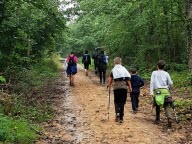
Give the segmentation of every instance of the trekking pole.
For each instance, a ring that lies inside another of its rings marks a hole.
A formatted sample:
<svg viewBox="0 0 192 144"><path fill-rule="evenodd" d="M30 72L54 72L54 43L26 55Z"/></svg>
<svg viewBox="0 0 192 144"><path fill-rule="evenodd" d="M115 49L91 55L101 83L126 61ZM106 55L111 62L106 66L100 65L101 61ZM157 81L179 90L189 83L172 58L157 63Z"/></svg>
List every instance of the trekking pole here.
<svg viewBox="0 0 192 144"><path fill-rule="evenodd" d="M176 112L175 107L173 109L175 117L176 124L177 123L179 123L180 122Z"/></svg>
<svg viewBox="0 0 192 144"><path fill-rule="evenodd" d="M109 114L110 102L110 87L109 89L109 93L108 106L108 120L109 118ZM107 87L108 89L108 86Z"/></svg>
<svg viewBox="0 0 192 144"><path fill-rule="evenodd" d="M172 101L171 106L174 112L174 115L176 123L180 123L179 117L177 115L175 108L174 101ZM169 89L171 97L173 93L173 91L170 87Z"/></svg>

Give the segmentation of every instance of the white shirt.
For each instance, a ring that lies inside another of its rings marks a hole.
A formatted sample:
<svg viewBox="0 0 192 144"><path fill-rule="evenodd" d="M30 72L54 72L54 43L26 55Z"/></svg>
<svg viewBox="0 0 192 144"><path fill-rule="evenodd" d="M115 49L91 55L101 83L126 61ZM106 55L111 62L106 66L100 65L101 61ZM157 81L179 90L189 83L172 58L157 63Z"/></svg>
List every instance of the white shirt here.
<svg viewBox="0 0 192 144"><path fill-rule="evenodd" d="M156 70L158 71L153 71L151 76L150 87L150 95L154 95L153 91L156 89L161 88L166 88L168 89L173 83L170 77L169 73L168 73L163 70Z"/></svg>
<svg viewBox="0 0 192 144"><path fill-rule="evenodd" d="M118 78L131 77L130 73L127 71L127 69L120 64L116 64L112 70L113 77L114 79Z"/></svg>

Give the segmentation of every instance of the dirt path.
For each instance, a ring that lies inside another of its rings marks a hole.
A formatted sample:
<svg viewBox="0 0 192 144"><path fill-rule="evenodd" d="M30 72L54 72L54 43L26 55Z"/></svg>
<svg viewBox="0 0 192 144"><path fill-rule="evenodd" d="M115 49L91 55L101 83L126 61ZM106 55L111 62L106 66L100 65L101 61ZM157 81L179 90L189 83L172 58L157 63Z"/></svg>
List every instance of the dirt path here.
<svg viewBox="0 0 192 144"><path fill-rule="evenodd" d="M140 97L140 104L139 111L136 115L131 113L131 106L129 94L128 95L128 99L125 108L124 123L120 124L114 121L115 117L113 99L113 91L111 91L111 100L108 120L108 91L105 85L99 84L99 78L92 73L89 74L89 76L85 76L83 68L79 64L74 87L68 87L69 83L65 75L64 71L60 80L60 87L64 88L65 93L56 95L55 97L60 97L56 100L57 104L55 118L51 121L44 124L46 132L44 134L44 139L37 142L35 144L45 143L78 144L176 144L180 143L181 139L185 139L185 132L181 132L178 127L174 122L173 126L177 127L170 130L166 130L166 120L164 116L162 116L162 123L159 125L155 125L153 121L155 116L154 115L155 112L151 113L150 106L145 102L150 100L150 97L147 97L148 93L148 86L145 86L141 91L141 95L145 95Z"/></svg>

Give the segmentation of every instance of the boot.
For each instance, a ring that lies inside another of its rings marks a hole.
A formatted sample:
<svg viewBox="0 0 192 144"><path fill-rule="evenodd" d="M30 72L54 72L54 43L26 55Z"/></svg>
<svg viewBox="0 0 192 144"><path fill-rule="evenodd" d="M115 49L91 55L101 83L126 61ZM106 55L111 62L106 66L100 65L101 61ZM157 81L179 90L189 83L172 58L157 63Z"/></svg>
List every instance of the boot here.
<svg viewBox="0 0 192 144"><path fill-rule="evenodd" d="M161 120L160 122L160 114L157 114L156 117L155 122L156 124L160 124Z"/></svg>
<svg viewBox="0 0 192 144"><path fill-rule="evenodd" d="M120 117L119 113L116 114L115 122L118 122Z"/></svg>
<svg viewBox="0 0 192 144"><path fill-rule="evenodd" d="M168 118L168 123L167 127L170 128L172 127L172 123L171 118Z"/></svg>

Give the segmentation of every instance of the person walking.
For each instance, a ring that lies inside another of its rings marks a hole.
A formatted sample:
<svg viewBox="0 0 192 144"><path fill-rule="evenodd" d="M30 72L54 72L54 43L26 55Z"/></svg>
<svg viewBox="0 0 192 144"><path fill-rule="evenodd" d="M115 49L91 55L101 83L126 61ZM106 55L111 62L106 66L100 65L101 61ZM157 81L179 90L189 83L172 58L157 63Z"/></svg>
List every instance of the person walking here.
<svg viewBox="0 0 192 144"><path fill-rule="evenodd" d="M99 53L99 51L96 47L92 56L92 58L94 61L94 68L96 76L98 73L98 69L97 65L99 64L97 64Z"/></svg>
<svg viewBox="0 0 192 144"><path fill-rule="evenodd" d="M84 56L83 54L82 62L84 65L85 75L88 76L89 65L91 65L91 60L90 55L89 55L87 50L86 49Z"/></svg>
<svg viewBox="0 0 192 144"><path fill-rule="evenodd" d="M141 78L141 77L137 75L137 72L135 68L132 68L131 71L131 80L132 92L130 94L132 106L132 111L133 113L137 113L138 111L139 103L140 87L144 86L144 82Z"/></svg>
<svg viewBox="0 0 192 144"><path fill-rule="evenodd" d="M160 106L163 105L165 110L165 113L168 121L167 125L170 129L171 126L172 128L171 115L169 111L169 107L168 103L164 102L165 98L169 96L170 96L170 94L169 90L173 84L173 83L169 74L169 73L163 70L165 65L165 61L163 60L159 60L157 64L157 70L152 72L150 83L150 94L154 99L154 105L156 108L156 117L155 121L158 125L160 122ZM158 101L160 100L161 102Z"/></svg>
<svg viewBox="0 0 192 144"><path fill-rule="evenodd" d="M106 76L107 65L106 58L104 54L104 53L103 49L100 53L99 57L98 58L97 65L100 79L100 83L103 84L105 84Z"/></svg>
<svg viewBox="0 0 192 144"><path fill-rule="evenodd" d="M77 72L77 65L78 59L74 54L72 51L71 54L68 56L66 61L68 66L67 67L67 71L66 69L67 75L69 78L70 82L70 86L74 86L75 75Z"/></svg>
<svg viewBox="0 0 192 144"><path fill-rule="evenodd" d="M132 90L131 84L130 79L131 81L131 76L130 74L125 67L124 67L120 64L122 63L121 58L117 57L114 60L114 65L115 65L113 69L112 69L109 77L108 80L107 88L111 89L112 84L113 84L114 98L115 112L116 116L115 121L121 123L123 123L124 111L124 106L126 102L127 98L127 95L128 89L130 93Z"/></svg>

